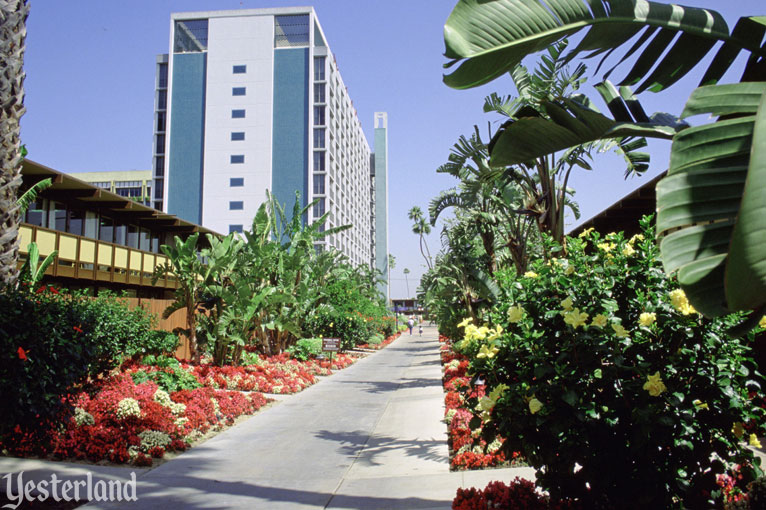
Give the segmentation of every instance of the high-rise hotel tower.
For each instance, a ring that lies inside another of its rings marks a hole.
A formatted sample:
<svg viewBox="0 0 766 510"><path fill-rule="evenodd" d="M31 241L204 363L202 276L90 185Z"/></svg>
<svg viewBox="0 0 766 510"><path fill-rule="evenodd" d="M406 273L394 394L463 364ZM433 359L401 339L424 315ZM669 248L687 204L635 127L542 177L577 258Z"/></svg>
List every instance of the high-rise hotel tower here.
<svg viewBox="0 0 766 510"><path fill-rule="evenodd" d="M375 113L375 152L371 150L316 15L311 6L268 9L175 13L171 17L170 53L157 58L156 100L153 174L155 207L222 233L248 229L260 204L265 200L267 188L290 212L298 191L304 204L319 199L310 214L309 222L329 211L327 227L352 224L353 228L324 240L324 245L340 250L355 264L366 264L387 271L387 114Z"/></svg>

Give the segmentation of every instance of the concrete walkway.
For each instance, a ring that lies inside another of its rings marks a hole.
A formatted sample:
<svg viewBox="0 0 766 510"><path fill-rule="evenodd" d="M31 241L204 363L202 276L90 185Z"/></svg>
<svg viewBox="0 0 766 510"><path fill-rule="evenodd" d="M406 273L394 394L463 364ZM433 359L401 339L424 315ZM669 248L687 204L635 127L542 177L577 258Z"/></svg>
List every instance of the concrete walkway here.
<svg viewBox="0 0 766 510"><path fill-rule="evenodd" d="M240 508L271 510L282 509L448 509L458 487L483 487L491 480L509 480L516 476L532 478L532 469L522 468L468 472L450 472L443 411L439 346L435 328L425 328L422 337L406 334L386 348L331 376L302 392L247 420L155 469L138 473L138 500L132 507L146 509L186 508L191 509ZM85 508L125 508L132 505L93 503ZM0 460L0 472L17 471L22 465L11 470Z"/></svg>

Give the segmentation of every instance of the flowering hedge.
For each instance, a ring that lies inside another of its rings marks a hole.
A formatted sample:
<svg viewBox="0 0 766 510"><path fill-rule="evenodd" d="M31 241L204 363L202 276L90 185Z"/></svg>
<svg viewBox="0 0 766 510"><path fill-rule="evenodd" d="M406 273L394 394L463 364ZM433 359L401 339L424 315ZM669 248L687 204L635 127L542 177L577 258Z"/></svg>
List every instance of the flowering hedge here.
<svg viewBox="0 0 766 510"><path fill-rule="evenodd" d="M43 286L33 293L24 288L0 290L0 392L3 402L3 411L0 415L0 435L20 425L27 429L38 426L43 436L50 425L47 420L53 419L68 408L66 396L72 387L81 385L118 365L126 354L131 355L146 347L158 345L158 336L151 332L152 317L141 309L132 310L122 301L112 296L90 298L60 293L54 288Z"/></svg>
<svg viewBox="0 0 766 510"><path fill-rule="evenodd" d="M535 262L528 273L518 278L513 272L499 272L498 281L504 296L481 325L463 321L465 336L455 347L471 359L469 373L486 379L487 395L473 400L482 412L483 430L488 440L497 435L505 436L504 450L518 450L537 471L537 483L556 497L572 497L592 505L606 503L617 508L701 508L711 504L717 492L716 476L738 463L746 483L759 473L742 441L758 442L757 437L745 435L745 426L763 416L763 410L754 406L748 395L760 388L760 375L754 371L747 339L730 338L726 332L741 316L711 321L698 316L674 281L662 272L648 219L643 219L644 234L626 240L622 234L585 233L580 238L568 239L566 258Z"/></svg>

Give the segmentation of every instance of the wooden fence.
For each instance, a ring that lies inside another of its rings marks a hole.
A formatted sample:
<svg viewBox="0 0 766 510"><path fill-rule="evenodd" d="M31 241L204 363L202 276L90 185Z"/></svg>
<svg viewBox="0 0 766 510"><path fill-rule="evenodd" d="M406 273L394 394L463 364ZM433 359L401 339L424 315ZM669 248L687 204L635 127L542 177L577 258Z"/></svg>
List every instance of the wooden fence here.
<svg viewBox="0 0 766 510"><path fill-rule="evenodd" d="M186 328L186 309L181 309L176 311L167 319L163 319L162 316L164 310L175 301L171 299L145 298L125 298L129 307L132 309L140 307L149 312L156 315L159 320L155 329L171 331L177 327ZM188 340L184 335L180 335L180 342L175 354L180 358L190 358L190 349Z"/></svg>

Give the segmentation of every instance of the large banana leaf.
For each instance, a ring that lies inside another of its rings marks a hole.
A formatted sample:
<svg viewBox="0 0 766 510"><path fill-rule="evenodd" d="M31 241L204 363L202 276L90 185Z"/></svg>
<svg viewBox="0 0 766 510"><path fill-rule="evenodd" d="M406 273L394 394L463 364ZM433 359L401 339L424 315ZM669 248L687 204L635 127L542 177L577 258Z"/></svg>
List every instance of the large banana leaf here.
<svg viewBox="0 0 766 510"><path fill-rule="evenodd" d="M693 306L705 315L715 316L738 310L756 309L766 304L766 82L747 82L736 84L700 87L694 91L683 113L683 117L706 113L722 117L715 122L686 129L674 137L668 175L657 184L657 229L663 262L667 272L678 272L678 278Z"/></svg>
<svg viewBox="0 0 766 510"><path fill-rule="evenodd" d="M490 162L493 167L509 166L525 162L575 146L608 138L652 137L671 140L677 131L688 126L671 115L663 113L647 116L638 102L627 87L622 87L619 92L610 82L604 82L596 87L604 99L614 118L602 114L589 102L583 104L582 98L562 98L555 101L543 101L539 111L529 107L520 110L517 117L504 123L490 142Z"/></svg>
<svg viewBox="0 0 766 510"><path fill-rule="evenodd" d="M762 56L763 20L759 18L742 18L731 35L725 21L720 14L712 10L639 0L544 0L460 0L450 15L444 27L445 56L451 60L444 67L459 66L444 78L445 83L454 88L469 88L484 84L512 70L525 56L539 51L564 38L582 30L587 30L580 44L568 54L568 59L587 51L586 58L602 54L605 58L637 36L637 41L621 56L618 65L634 55L638 58L620 84L631 85L641 82L636 91L650 90L659 91L673 84L694 68L718 41L725 41L702 79L704 83L714 83L730 67L741 48Z"/></svg>

